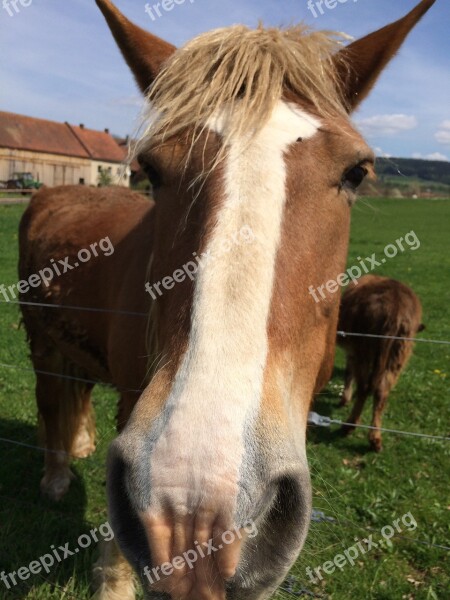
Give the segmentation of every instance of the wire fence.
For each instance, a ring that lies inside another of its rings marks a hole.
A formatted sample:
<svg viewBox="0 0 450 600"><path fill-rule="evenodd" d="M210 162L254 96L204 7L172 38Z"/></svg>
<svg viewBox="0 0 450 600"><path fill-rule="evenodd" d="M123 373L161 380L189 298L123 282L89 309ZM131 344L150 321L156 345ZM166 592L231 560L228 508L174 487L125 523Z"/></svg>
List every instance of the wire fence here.
<svg viewBox="0 0 450 600"><path fill-rule="evenodd" d="M356 423L350 423L324 416L314 412L310 412L308 416L308 424L323 427L328 427L333 424L366 429L371 429L393 434L444 441L450 441L450 436L405 431L394 429L378 427ZM31 373L35 373L53 377L85 383L93 385L100 385L116 391L120 393L134 393L139 394L143 393L144 388L137 389L131 388L116 388L113 384L102 381L68 375L60 373L56 373L19 365L15 365L4 363L0 363L0 368L13 369Z"/></svg>
<svg viewBox="0 0 450 600"><path fill-rule="evenodd" d="M333 425L348 426L366 429L375 429L385 433L444 442L450 441L449 436L399 430L345 422L340 420L310 412L308 416L308 425L319 427L329 427ZM69 310L87 312L114 314L122 316L148 318L148 313L128 310L100 308L25 301L6 301L0 300L0 304L21 305L39 308ZM0 363L0 368L5 368L37 373L59 378L83 382L89 384L111 387L120 392L127 392L142 393L144 389L134 389L120 390L105 382L58 373L49 372L13 364ZM278 590L293 597L326 599L325 595L311 591L303 586L298 577L290 575ZM354 332L337 331L338 337L360 337L382 339L390 339L442 345L450 345L450 341L432 339L391 336ZM376 531L373 527L361 524L356 524L344 518L336 518L316 509L311 512L311 523L348 524L369 531ZM16 440L0 437L0 443L18 446L41 452L53 452L66 455L71 458L76 458L62 450L51 450ZM444 551L449 551L450 547L443 544L438 544L401 535L395 535L398 539L423 545Z"/></svg>
<svg viewBox="0 0 450 600"><path fill-rule="evenodd" d="M328 427L333 424L380 431L381 432L390 433L400 435L417 437L442 441L450 441L450 437L439 435L434 435L416 432L403 431L399 430L380 427L376 427L357 423L350 423L320 415L315 412L310 412L308 416L308 424L323 427Z"/></svg>
<svg viewBox="0 0 450 600"><path fill-rule="evenodd" d="M87 307L68 305L59 304L24 301L12 301L0 300L0 304L6 304L18 306L22 305L25 306L31 306L43 308L59 309L72 310L86 312L91 312L115 314L126 316L130 316L149 317L148 313L116 309L111 309L96 307Z"/></svg>
<svg viewBox="0 0 450 600"><path fill-rule="evenodd" d="M120 393L143 393L144 388L139 389L127 388L119 388L110 383L104 381L91 379L80 377L38 369L35 369L31 367L26 367L19 365L15 365L4 363L0 363L0 367L9 369L13 369L33 373L40 374L52 377L84 383L94 385L100 385L114 390Z"/></svg>
<svg viewBox="0 0 450 600"><path fill-rule="evenodd" d="M446 345L450 345L450 341L442 340L437 340L422 338L414 338L403 336L395 336L361 333L351 332L337 331L337 335L344 338L347 337L360 337L380 339L386 339L407 341L429 343Z"/></svg>
<svg viewBox="0 0 450 600"><path fill-rule="evenodd" d="M377 530L366 525L355 524L354 522L341 518L342 517L337 518L327 515L322 511L314 508L311 513L311 517L310 519L312 523L334 523L345 522L354 526L356 525L361 528L368 530L377 531ZM0 437L0 443L4 443L26 448L45 453L55 453L61 455L65 455L71 458L78 458L62 450L50 450L43 447L34 445L11 439ZM395 534L393 537L397 537L409 541L444 550L450 550L450 547L440 544L436 544L429 542ZM449 440L450 438L445 438Z"/></svg>
<svg viewBox="0 0 450 600"><path fill-rule="evenodd" d="M8 305L20 306L20 305L44 308L70 310L86 312L92 312L114 314L125 316L142 317L149 317L149 312L143 312L118 309L112 309L97 307L91 307L68 305L27 301L0 300L0 304ZM403 336L393 336L354 332L347 332L338 330L336 334L340 337L362 337L380 339L390 339L435 344L450 345L450 341L446 340L438 340L423 338L414 338Z"/></svg>

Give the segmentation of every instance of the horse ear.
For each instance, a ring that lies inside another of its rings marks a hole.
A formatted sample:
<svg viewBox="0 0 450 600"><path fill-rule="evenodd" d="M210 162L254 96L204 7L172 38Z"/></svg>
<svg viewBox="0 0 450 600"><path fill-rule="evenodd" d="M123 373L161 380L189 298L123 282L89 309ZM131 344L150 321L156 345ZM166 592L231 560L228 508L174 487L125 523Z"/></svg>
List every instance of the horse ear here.
<svg viewBox="0 0 450 600"><path fill-rule="evenodd" d="M403 18L363 38L352 43L336 54L336 66L339 72L342 83L344 99L346 100L349 111L353 111L369 93L383 70L399 49L409 33L422 17L436 1L434 0L422 0L412 11Z"/></svg>
<svg viewBox="0 0 450 600"><path fill-rule="evenodd" d="M110 0L95 0L98 6L102 12L120 49L138 84L144 94L148 89L158 74L163 64L173 53L176 49L173 45L142 29L131 22L120 12Z"/></svg>

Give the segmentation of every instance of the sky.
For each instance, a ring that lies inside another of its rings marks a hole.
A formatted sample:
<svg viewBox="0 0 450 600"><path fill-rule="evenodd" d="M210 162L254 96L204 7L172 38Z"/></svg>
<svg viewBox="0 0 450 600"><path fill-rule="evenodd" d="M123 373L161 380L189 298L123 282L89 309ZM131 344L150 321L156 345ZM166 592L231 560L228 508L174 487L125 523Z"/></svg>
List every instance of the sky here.
<svg viewBox="0 0 450 600"><path fill-rule="evenodd" d="M135 130L142 103L136 84L122 58L94 0L0 0L0 110L75 124L83 123L87 127L101 130L105 128L118 135L132 134ZM376 88L352 118L378 155L450 160L450 4L449 0L438 0L411 34L398 55L381 77ZM154 7L159 0L116 0L117 6L134 22L176 45L181 45L196 35L214 28L240 23L255 27L260 20L267 26L288 25L302 21L314 28L341 31L358 38L403 16L419 1L415 0L341 0L330 10L323 3L322 14L313 1L314 11L308 8L308 0L177 0L170 11L159 8L160 17Z"/></svg>

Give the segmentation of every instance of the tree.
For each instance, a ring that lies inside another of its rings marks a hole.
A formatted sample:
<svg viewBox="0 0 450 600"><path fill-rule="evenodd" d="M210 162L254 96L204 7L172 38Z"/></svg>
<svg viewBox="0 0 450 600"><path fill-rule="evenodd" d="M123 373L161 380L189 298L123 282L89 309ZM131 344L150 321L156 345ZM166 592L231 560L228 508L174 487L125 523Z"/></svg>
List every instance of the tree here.
<svg viewBox="0 0 450 600"><path fill-rule="evenodd" d="M99 167L98 182L98 186L101 187L109 186L113 183L111 171L110 169L104 169L103 167Z"/></svg>

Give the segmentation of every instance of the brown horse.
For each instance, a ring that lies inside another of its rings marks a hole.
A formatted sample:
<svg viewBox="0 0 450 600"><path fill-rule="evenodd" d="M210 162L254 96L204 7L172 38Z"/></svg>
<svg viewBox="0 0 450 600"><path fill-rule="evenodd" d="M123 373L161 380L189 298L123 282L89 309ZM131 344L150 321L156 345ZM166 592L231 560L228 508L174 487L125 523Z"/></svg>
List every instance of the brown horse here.
<svg viewBox="0 0 450 600"><path fill-rule="evenodd" d="M338 337L338 343L345 351L347 356L344 391L341 405L345 406L350 403L352 396L352 385L356 382L356 400L347 422L351 424L359 423L365 401L369 395L373 395L373 412L372 427L381 428L381 419L390 391L397 381L412 354L414 343L408 340L392 339L393 338L414 338L425 326L421 323L422 309L420 301L412 289L400 282L389 278L372 275L366 275L350 285L342 297L338 329L348 333L362 333L390 337L384 338L376 338L352 336ZM382 447L380 429L374 429L369 432L369 441L374 451L380 451ZM355 428L347 424L343 429L345 433L349 433Z"/></svg>
<svg viewBox="0 0 450 600"><path fill-rule="evenodd" d="M103 312L23 306L37 377L37 398L48 450L42 489L57 499L67 491L71 475L66 452L82 456L91 450L90 384L81 379L109 381L120 390L119 435L109 452L108 479L109 514L119 547L139 575L148 598L185 600L262 599L270 596L298 556L307 534L311 507L311 489L305 450L307 414L314 394L328 379L332 367L339 302L335 296L317 306L310 302L307 286L334 278L345 266L352 204L356 189L373 166L373 154L350 122L349 114L360 104L409 32L434 2L424 0L404 18L344 48L331 34L309 32L304 28L251 30L238 26L203 34L179 50L130 23L109 0L96 0L152 109L138 147L139 158L155 185L155 206L125 192L59 188L37 194L25 214L20 230L21 279L28 279L54 261L76 263L80 250L108 237L115 253L98 257L32 289L32 301L107 309ZM101 600L135 598L130 567L114 546L110 546L98 569ZM78 379L58 379L47 372L65 373ZM116 311L151 314L148 326L141 316Z"/></svg>

